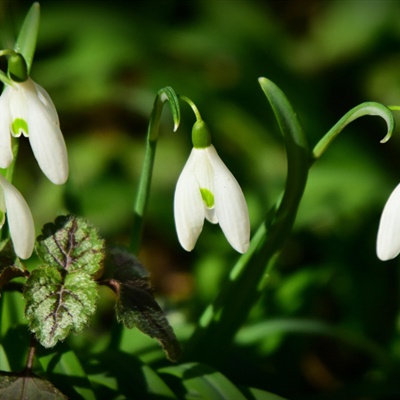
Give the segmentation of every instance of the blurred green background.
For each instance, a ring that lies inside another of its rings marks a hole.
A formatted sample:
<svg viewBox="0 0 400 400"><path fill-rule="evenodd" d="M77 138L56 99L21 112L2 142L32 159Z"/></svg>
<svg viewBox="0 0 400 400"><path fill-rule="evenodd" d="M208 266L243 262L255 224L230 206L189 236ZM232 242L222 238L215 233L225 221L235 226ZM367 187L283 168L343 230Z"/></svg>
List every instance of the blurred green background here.
<svg viewBox="0 0 400 400"><path fill-rule="evenodd" d="M212 132L214 145L241 185L248 201L253 232L258 227L284 187L286 169L285 148L271 110L258 84L257 77L266 76L283 89L297 111L312 147L347 110L364 101L377 101L387 105L400 104L400 1L330 1L308 0L268 1L255 0L165 1L72 1L42 0L41 5L41 27L31 76L50 93L58 110L69 153L71 174L66 187L55 187L41 175L26 141L22 141L15 182L31 206L39 234L41 225L68 211L87 217L110 243L128 244L132 218L132 206L143 158L147 124L157 90L170 85L178 93L192 98ZM395 134L387 144L378 143L387 131L383 120L367 116L347 127L312 169L293 234L287 242L263 298L257 304L234 344L230 357L215 365L235 383L264 389L292 399L396 399L400 397L399 278L398 260L382 263L375 256L375 242L380 213L388 195L400 179L400 135ZM229 246L218 226L206 225L193 253L185 253L176 239L172 209L175 183L190 151L190 131L195 117L184 104L182 124L177 134L172 132L172 116L165 110L155 166L152 189L140 258L151 271L156 293L170 312L172 326L195 324L206 304L216 296L237 255ZM0 1L3 48L11 45L31 1Z"/></svg>

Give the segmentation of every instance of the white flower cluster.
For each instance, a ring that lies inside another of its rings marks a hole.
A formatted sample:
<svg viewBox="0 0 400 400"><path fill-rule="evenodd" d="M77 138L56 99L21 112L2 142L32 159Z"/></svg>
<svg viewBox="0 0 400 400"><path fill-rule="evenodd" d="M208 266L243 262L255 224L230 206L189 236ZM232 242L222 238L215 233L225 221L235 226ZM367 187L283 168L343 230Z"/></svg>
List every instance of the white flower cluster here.
<svg viewBox="0 0 400 400"><path fill-rule="evenodd" d="M6 168L10 166L13 160L12 137L18 137L22 135L28 138L35 157L41 169L50 181L56 184L64 184L68 177L68 162L67 151L63 136L60 129L58 116L54 105L47 92L32 80L28 78L25 82L14 82L6 86L0 98L0 168ZM4 214L6 214L11 237L17 256L23 259L29 258L33 251L35 240L35 233L33 219L29 207L19 191L0 174L0 207L3 217L0 223L0 229L5 221Z"/></svg>

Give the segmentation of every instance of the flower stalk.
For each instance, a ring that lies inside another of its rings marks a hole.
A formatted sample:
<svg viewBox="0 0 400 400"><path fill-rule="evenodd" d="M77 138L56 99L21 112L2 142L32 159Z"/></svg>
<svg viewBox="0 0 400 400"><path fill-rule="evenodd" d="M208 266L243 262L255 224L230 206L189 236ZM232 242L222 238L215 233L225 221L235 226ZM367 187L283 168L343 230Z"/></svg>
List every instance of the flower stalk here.
<svg viewBox="0 0 400 400"><path fill-rule="evenodd" d="M180 112L178 96L171 87L165 87L158 92L155 100L148 127L145 154L137 192L134 205L134 219L131 234L130 249L135 255L139 252L142 236L144 220L144 216L146 212L150 191L153 170L159 133L160 123L164 103L168 100L171 110L174 123L174 132L178 129L180 121Z"/></svg>
<svg viewBox="0 0 400 400"><path fill-rule="evenodd" d="M216 362L223 357L236 333L247 317L250 310L261 294L265 280L274 263L275 257L284 243L292 228L300 201L302 197L307 179L309 166L309 153L306 139L297 117L285 95L274 83L264 78L260 78L259 82L272 107L285 140L287 154L288 172L285 192L272 217L268 216L259 228L252 240L248 252L241 256L232 271L227 282L214 302L208 306L202 316L198 327L188 342L184 357L189 360L212 361Z"/></svg>

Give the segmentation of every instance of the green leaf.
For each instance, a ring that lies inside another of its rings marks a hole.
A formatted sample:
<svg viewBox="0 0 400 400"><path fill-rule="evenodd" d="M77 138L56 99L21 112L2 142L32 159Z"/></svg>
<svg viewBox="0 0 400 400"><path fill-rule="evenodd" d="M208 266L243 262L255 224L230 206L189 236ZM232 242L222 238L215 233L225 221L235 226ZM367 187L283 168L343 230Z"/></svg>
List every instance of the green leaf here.
<svg viewBox="0 0 400 400"><path fill-rule="evenodd" d="M65 348L60 351L39 357L39 361L43 369L51 379L63 392L67 394L70 399L81 398L87 400L95 400L96 398L85 370L74 351L69 350L65 351ZM66 347L64 344L61 347Z"/></svg>
<svg viewBox="0 0 400 400"><path fill-rule="evenodd" d="M6 352L5 351L3 344L0 344L0 365L1 369L7 371L11 371L11 370Z"/></svg>
<svg viewBox="0 0 400 400"><path fill-rule="evenodd" d="M70 272L66 274L53 266L44 266L33 271L28 280L24 292L24 296L27 302L25 312L26 318L28 319L30 330L35 333L37 338L44 347L52 347L60 340L64 340L71 332L76 333L83 329L95 311L97 296L97 284L88 274L83 271Z"/></svg>
<svg viewBox="0 0 400 400"><path fill-rule="evenodd" d="M159 104L162 104L168 100L170 108L173 118L174 124L174 132L178 129L180 122L180 110L179 99L176 93L172 87L165 87L160 89L156 99L154 108L157 109ZM153 119L151 119L149 126L149 132L153 131L152 130L152 123ZM157 125L159 122L159 118L155 121ZM162 105L159 111L161 115ZM152 136L150 133L150 138ZM158 137L158 131L157 134Z"/></svg>
<svg viewBox="0 0 400 400"><path fill-rule="evenodd" d="M254 388L247 388L243 391L249 393L247 397L250 399L255 400L288 400L284 398L275 394L258 389Z"/></svg>
<svg viewBox="0 0 400 400"><path fill-rule="evenodd" d="M40 6L38 2L35 2L31 7L24 21L17 39L14 49L18 53L22 54L27 64L28 70L28 74L31 68L34 55L36 47L36 43L39 29L40 15Z"/></svg>
<svg viewBox="0 0 400 400"><path fill-rule="evenodd" d="M36 250L40 258L47 264L69 272L79 271L83 271L91 275L95 275L96 278L102 274L101 268L104 255L104 240L99 237L97 230L82 218L73 216L63 216L57 218L54 224L50 223L43 226L42 235L37 238Z"/></svg>
<svg viewBox="0 0 400 400"><path fill-rule="evenodd" d="M88 372L90 381L94 384L100 386L101 390L109 389L117 393L124 398L135 399L176 399L176 397L170 388L158 374L148 365L134 355L123 352L116 351L112 349L96 355L94 359L89 362ZM135 385L131 385L134 378Z"/></svg>
<svg viewBox="0 0 400 400"><path fill-rule="evenodd" d="M170 375L178 379L173 380L171 384L176 386L176 392L180 392L183 395L179 398L190 399L225 400L225 399L246 400L246 398L240 390L228 379L221 373L208 366L198 363L187 363L169 367L163 368L158 371L161 375Z"/></svg>
<svg viewBox="0 0 400 400"><path fill-rule="evenodd" d="M35 376L34 375L22 376L0 373L0 398L3 400L21 400L30 399L53 400L64 400L68 398L64 395L48 381Z"/></svg>
<svg viewBox="0 0 400 400"><path fill-rule="evenodd" d="M2 349L0 349L0 369L4 371L20 371L26 366L26 350L29 345L30 335L27 335L27 327L26 320L24 316L24 312L25 302L21 293L15 290L5 290L0 300L0 315L1 319L0 328L0 341Z"/></svg>
<svg viewBox="0 0 400 400"><path fill-rule="evenodd" d="M116 312L117 320L130 329L135 327L152 338L156 338L171 361L175 361L179 358L180 352L180 347L172 328L169 323L163 311L155 300L151 286L148 273L136 258L125 250L121 249L111 249L108 259L108 262L114 270L113 277L106 283L117 293Z"/></svg>

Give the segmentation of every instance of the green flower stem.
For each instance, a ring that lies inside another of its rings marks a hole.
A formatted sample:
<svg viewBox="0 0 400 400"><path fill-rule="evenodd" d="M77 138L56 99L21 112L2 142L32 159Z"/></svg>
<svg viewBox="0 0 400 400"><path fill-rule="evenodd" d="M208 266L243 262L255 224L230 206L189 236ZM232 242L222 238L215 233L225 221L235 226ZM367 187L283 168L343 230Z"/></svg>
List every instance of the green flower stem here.
<svg viewBox="0 0 400 400"><path fill-rule="evenodd" d="M282 199L276 208L269 215L253 237L250 247L246 254L242 255L232 270L228 280L216 300L207 307L200 320L199 325L188 342L184 355L185 359L193 359L208 362L222 359L235 335L248 316L252 307L259 298L268 279L269 272L273 266L277 255L291 231L304 190L306 184L310 162L309 152L307 142L297 118L289 102L281 90L272 82L264 78L260 78L259 82L272 107L285 140L287 154L288 172L286 186Z"/></svg>
<svg viewBox="0 0 400 400"><path fill-rule="evenodd" d="M5 84L10 85L14 84L13 83L12 79L5 73L1 70L0 71L0 81ZM0 57L7 56L7 57L11 56L16 56L17 54L14 50L8 49L2 49L4 50L0 50Z"/></svg>
<svg viewBox="0 0 400 400"><path fill-rule="evenodd" d="M199 111L197 107L191 99L185 96L181 96L180 94L179 99L186 102L190 106L194 113L197 121L202 121L202 118Z"/></svg>
<svg viewBox="0 0 400 400"><path fill-rule="evenodd" d="M174 124L174 132L178 129L180 122L180 110L178 97L175 92L171 87L165 87L158 92L155 100L148 127L145 154L137 192L134 205L134 216L131 234L131 239L129 247L130 252L137 255L140 249L145 215L150 192L151 182L157 144L159 133L160 121L165 100L169 102L170 108L172 113ZM110 344L110 348L115 349L119 349L121 342L123 327L119 322L113 326Z"/></svg>
<svg viewBox="0 0 400 400"><path fill-rule="evenodd" d="M134 254L138 253L140 247L145 213L149 197L156 150L159 133L160 121L163 108L165 101L168 101L172 112L174 123L174 132L178 129L180 121L180 112L178 96L172 88L166 87L159 91L155 100L148 127L145 155L134 207L134 218L131 235L130 249Z"/></svg>
<svg viewBox="0 0 400 400"><path fill-rule="evenodd" d="M138 191L134 208L134 222L132 227L131 236L130 249L134 254L138 254L141 242L142 233L144 221L143 221L147 206L150 189L157 144L157 140L147 140L146 145L144 162L143 163L142 172L139 183Z"/></svg>
<svg viewBox="0 0 400 400"><path fill-rule="evenodd" d="M393 115L390 109L379 103L373 102L365 102L355 107L346 113L323 137L314 148L312 153L313 161L319 158L325 151L338 134L352 121L363 116L380 116L386 121L388 130L387 134L381 141L381 143L385 143L390 139L395 127L395 123ZM391 107L391 109L397 109L392 107Z"/></svg>

